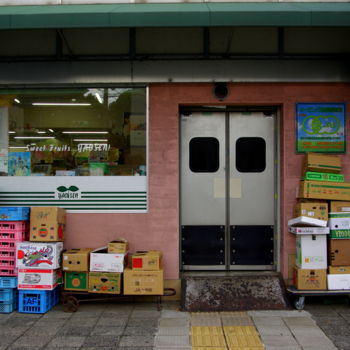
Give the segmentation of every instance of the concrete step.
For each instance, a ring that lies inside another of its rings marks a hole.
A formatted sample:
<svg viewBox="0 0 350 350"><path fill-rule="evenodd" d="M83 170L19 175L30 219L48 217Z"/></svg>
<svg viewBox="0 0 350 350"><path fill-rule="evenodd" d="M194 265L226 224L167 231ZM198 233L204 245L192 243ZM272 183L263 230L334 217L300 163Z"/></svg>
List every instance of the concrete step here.
<svg viewBox="0 0 350 350"><path fill-rule="evenodd" d="M252 310L281 310L290 308L286 295L285 288L282 278L278 273L248 272L250 273L236 273L229 276L201 275L191 274L187 273L182 276L182 298L181 302L183 311L197 312L198 311L229 311Z"/></svg>

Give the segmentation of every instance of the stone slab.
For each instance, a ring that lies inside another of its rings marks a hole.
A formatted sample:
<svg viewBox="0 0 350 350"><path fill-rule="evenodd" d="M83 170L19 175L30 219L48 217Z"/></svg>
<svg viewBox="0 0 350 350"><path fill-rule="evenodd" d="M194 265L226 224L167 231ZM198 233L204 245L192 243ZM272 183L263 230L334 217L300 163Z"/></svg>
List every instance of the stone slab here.
<svg viewBox="0 0 350 350"><path fill-rule="evenodd" d="M122 336L119 345L119 347L145 347L145 346L149 347L153 347L154 345L154 337L152 336Z"/></svg>
<svg viewBox="0 0 350 350"><path fill-rule="evenodd" d="M180 346L190 346L190 339L189 335L181 336L170 336L156 335L154 342L154 346L157 347L172 347L176 348Z"/></svg>

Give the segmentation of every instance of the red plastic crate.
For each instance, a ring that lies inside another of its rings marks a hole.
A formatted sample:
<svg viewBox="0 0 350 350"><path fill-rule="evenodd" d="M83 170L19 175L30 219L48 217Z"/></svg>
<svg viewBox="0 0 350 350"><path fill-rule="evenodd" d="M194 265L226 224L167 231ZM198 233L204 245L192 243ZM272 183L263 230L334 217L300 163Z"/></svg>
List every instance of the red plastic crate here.
<svg viewBox="0 0 350 350"><path fill-rule="evenodd" d="M15 259L16 257L16 250L14 249L15 250L10 250L8 251L4 250L0 250L0 261L3 258Z"/></svg>
<svg viewBox="0 0 350 350"><path fill-rule="evenodd" d="M26 233L22 231L4 232L5 231L1 232L0 230L0 241L24 241L26 237Z"/></svg>
<svg viewBox="0 0 350 350"><path fill-rule="evenodd" d="M17 276L18 272L17 274L17 268L4 268L0 266L0 276Z"/></svg>
<svg viewBox="0 0 350 350"><path fill-rule="evenodd" d="M0 221L0 232L15 232L19 231L26 232L28 229L28 221Z"/></svg>
<svg viewBox="0 0 350 350"><path fill-rule="evenodd" d="M16 259L14 258L0 258L0 269L4 268L6 269L11 268L9 269L14 269L16 266Z"/></svg>
<svg viewBox="0 0 350 350"><path fill-rule="evenodd" d="M0 239L0 250L3 251L15 251L16 249L16 241L1 241Z"/></svg>

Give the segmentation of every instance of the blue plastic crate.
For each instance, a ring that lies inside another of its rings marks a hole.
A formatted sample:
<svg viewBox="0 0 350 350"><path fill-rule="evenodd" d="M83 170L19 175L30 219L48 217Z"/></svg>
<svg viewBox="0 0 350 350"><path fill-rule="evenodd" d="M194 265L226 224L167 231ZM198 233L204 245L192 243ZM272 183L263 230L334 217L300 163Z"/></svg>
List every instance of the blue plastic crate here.
<svg viewBox="0 0 350 350"><path fill-rule="evenodd" d="M17 289L13 288L7 288L5 289L0 289L0 301L5 302L12 302L16 300L17 296Z"/></svg>
<svg viewBox="0 0 350 350"><path fill-rule="evenodd" d="M59 289L58 287L51 291L44 291L22 290L19 291L19 300L18 311L22 313L45 313L58 303L59 299Z"/></svg>
<svg viewBox="0 0 350 350"><path fill-rule="evenodd" d="M30 208L28 207L0 207L0 220L7 221L22 221L29 220Z"/></svg>
<svg viewBox="0 0 350 350"><path fill-rule="evenodd" d="M17 277L0 276L0 288L17 288Z"/></svg>
<svg viewBox="0 0 350 350"><path fill-rule="evenodd" d="M6 302L0 301L0 313L10 313L16 310L17 308L17 299L14 301L10 302Z"/></svg>

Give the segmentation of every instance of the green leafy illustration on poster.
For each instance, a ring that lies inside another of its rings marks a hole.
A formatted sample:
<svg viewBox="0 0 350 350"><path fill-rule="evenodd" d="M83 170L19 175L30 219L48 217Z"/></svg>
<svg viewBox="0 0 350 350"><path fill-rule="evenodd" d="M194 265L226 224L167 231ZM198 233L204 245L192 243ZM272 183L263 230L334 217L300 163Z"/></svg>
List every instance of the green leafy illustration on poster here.
<svg viewBox="0 0 350 350"><path fill-rule="evenodd" d="M345 103L298 103L296 106L296 150L298 153L311 152L334 153L346 153L345 108Z"/></svg>

